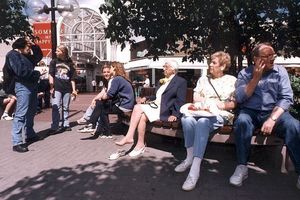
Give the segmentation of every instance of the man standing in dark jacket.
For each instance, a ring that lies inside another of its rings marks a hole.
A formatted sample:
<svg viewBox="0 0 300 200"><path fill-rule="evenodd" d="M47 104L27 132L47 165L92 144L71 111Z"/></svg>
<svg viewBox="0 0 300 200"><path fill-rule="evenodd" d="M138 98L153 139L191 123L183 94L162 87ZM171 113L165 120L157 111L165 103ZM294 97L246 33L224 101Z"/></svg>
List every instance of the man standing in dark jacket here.
<svg viewBox="0 0 300 200"><path fill-rule="evenodd" d="M28 150L26 143L37 141L38 137L35 132L33 128L34 121L34 117L36 112L37 104L37 83L39 79L40 75L39 71L34 70L34 68L38 62L43 58L41 48L27 38L18 38L12 45L13 50L9 51L6 56L6 60L5 62L4 69L8 71L13 78L15 82L14 87L14 91L17 98L17 102L14 120L13 119L12 135L13 151L20 152L27 152ZM23 127L25 132L25 144L22 137L22 131Z"/></svg>

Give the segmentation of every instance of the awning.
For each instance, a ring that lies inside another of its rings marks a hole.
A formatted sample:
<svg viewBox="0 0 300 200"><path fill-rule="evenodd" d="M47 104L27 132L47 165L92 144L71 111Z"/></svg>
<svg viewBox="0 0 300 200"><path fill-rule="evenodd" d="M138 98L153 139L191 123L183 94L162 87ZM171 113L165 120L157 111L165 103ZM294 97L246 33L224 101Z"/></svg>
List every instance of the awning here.
<svg viewBox="0 0 300 200"><path fill-rule="evenodd" d="M145 58L143 59L131 61L125 64L124 66L127 71L143 69L151 69L153 68L158 69L162 69L164 64L168 61L175 60L179 65L179 69L207 69L208 67L206 59L204 62L190 62L188 61L184 62L182 61L182 57L160 57L159 59L155 61L152 59Z"/></svg>
<svg viewBox="0 0 300 200"><path fill-rule="evenodd" d="M281 57L277 57L274 62L275 64L282 65L286 67L300 67L300 57L295 57L287 58ZM247 67L247 61L245 58L243 61L243 66Z"/></svg>
<svg viewBox="0 0 300 200"><path fill-rule="evenodd" d="M287 58L281 57L277 57L274 62L277 64L283 65L287 67L300 67L300 57L295 57Z"/></svg>

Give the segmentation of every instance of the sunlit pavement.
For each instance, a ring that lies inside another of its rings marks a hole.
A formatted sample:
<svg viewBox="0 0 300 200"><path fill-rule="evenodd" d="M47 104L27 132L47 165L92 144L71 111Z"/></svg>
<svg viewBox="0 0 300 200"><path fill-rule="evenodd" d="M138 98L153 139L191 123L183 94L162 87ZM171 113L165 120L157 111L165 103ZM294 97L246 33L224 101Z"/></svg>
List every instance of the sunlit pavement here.
<svg viewBox="0 0 300 200"><path fill-rule="evenodd" d="M115 124L113 129L114 139L106 139L86 140L90 135L86 133L78 133L75 121L80 118L95 94L81 94L71 105L70 119L72 127L72 131L49 136L45 133L51 124L51 109L45 110L35 117L35 129L43 139L30 145L28 153L17 153L12 151L11 142L11 121L0 121L0 199L17 199L30 200L59 199L63 200L68 199L101 199L105 200L136 199L146 200L155 199L161 200L170 199L187 199L208 200L217 199L240 200L244 199L259 200L275 199L300 200L300 191L295 188L297 177L294 171L284 174L280 173L278 157L280 153L276 147L258 147L252 150L251 161L252 166L249 172L249 177L239 189L228 185L228 180L235 168L235 157L234 146L230 145L209 144L204 162L202 163L200 179L195 190L188 192L181 191L181 187L186 177L188 172L180 174L173 172L174 167L184 158L185 153L182 143L172 139L147 133L147 150L142 156L133 159L125 156L113 161L108 160L109 155L120 149L131 149L131 144L121 148L115 145L114 141L120 139L128 127ZM111 120L115 123L116 117L112 116Z"/></svg>

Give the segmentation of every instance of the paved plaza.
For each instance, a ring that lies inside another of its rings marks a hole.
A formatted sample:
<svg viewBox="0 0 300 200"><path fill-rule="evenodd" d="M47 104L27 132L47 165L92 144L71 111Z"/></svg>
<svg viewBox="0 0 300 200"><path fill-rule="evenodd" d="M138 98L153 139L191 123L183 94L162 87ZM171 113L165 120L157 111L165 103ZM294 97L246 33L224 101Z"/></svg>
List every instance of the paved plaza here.
<svg viewBox="0 0 300 200"><path fill-rule="evenodd" d="M186 177L188 172L180 174L174 172L174 167L184 158L185 154L182 142L174 139L147 133L147 151L141 156L134 159L125 156L113 161L108 160L109 155L119 149L131 149L130 145L121 148L115 145L114 141L119 140L126 131L127 127L119 124L114 124L113 129L114 139L101 139L91 140L87 138L91 135L84 133L79 133L75 131L80 127L75 124L76 119L80 118L95 94L80 94L76 100L71 103L70 122L71 120L72 131L49 136L46 134L51 122L51 110L47 109L35 117L35 129L43 139L29 146L29 152L21 154L11 151L11 121L0 121L0 199L11 200L90 200L94 199L111 200L181 200L185 199L194 200L288 200L300 200L300 192L295 186L298 176L292 171L287 174L281 174L278 159L280 155L277 147L257 147L252 150L249 177L241 188L236 188L229 185L228 180L235 168L235 151L233 145L215 144L209 144L201 170L200 179L195 190L188 192L181 191L181 187ZM111 116L111 121L116 122L115 116Z"/></svg>

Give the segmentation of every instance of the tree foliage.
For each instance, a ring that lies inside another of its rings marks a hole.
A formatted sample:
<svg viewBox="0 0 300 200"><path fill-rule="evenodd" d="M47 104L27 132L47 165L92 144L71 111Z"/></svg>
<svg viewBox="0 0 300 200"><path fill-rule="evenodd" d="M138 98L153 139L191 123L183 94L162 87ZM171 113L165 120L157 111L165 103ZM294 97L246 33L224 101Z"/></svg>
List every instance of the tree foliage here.
<svg viewBox="0 0 300 200"><path fill-rule="evenodd" d="M149 47L147 55L155 57L169 53L183 52L186 56L185 59L202 61L204 57L218 50L224 50L230 53L235 58L243 55L249 55L252 47L259 42L271 42L279 54L286 57L295 56L300 56L300 27L300 4L299 0L226 0L222 1L208 0L149 0L145 1L127 0L107 0L106 3L100 6L100 12L109 15L109 23L106 29L106 37L110 38L112 42L119 42L124 49L126 41L134 45L136 36L143 36ZM183 42L180 47L178 41Z"/></svg>
<svg viewBox="0 0 300 200"><path fill-rule="evenodd" d="M296 118L299 120L300 120L300 73L293 73L295 74L290 74L290 78L291 84L294 94L294 103L290 109L290 113Z"/></svg>
<svg viewBox="0 0 300 200"><path fill-rule="evenodd" d="M12 40L13 39L17 36L26 35L32 33L31 28L29 23L26 17L23 12L23 9L26 3L22 0L1 0L0 5L0 14L1 18L0 23L0 43L4 42L8 44L8 40Z"/></svg>

